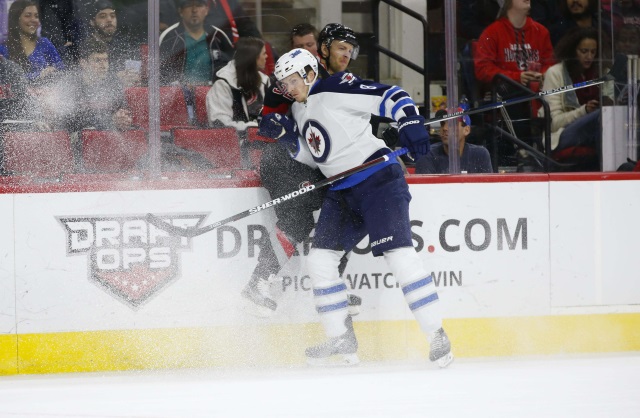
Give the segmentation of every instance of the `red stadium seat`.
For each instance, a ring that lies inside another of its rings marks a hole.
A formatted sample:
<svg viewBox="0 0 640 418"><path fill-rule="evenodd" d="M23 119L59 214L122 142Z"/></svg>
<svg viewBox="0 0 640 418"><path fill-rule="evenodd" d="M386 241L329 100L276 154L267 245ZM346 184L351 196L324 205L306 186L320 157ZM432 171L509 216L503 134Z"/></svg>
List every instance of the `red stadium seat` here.
<svg viewBox="0 0 640 418"><path fill-rule="evenodd" d="M208 118L206 106L206 96L211 87L212 86L195 86L195 110L196 120L199 125L204 127L208 126Z"/></svg>
<svg viewBox="0 0 640 418"><path fill-rule="evenodd" d="M65 130L55 132L7 132L4 136L4 169L11 174L31 176L43 178L55 178L74 170L74 162L69 135Z"/></svg>
<svg viewBox="0 0 640 418"><path fill-rule="evenodd" d="M81 135L82 141L82 159L85 171L92 172L123 172L136 170L136 164L147 151L148 146L147 137L145 131L139 130L133 130L120 132L116 131L106 131L84 130Z"/></svg>
<svg viewBox="0 0 640 418"><path fill-rule="evenodd" d="M173 129L172 132L175 145L180 147L198 152L212 163L216 169L228 168L233 170L242 168L239 139L235 128L212 128L210 129Z"/></svg>
<svg viewBox="0 0 640 418"><path fill-rule="evenodd" d="M169 131L175 127L187 127L191 126L184 94L180 87L168 86L160 87L160 127L161 131ZM127 103L132 113L133 123L143 129L148 129L149 119L148 87L130 87L125 90Z"/></svg>

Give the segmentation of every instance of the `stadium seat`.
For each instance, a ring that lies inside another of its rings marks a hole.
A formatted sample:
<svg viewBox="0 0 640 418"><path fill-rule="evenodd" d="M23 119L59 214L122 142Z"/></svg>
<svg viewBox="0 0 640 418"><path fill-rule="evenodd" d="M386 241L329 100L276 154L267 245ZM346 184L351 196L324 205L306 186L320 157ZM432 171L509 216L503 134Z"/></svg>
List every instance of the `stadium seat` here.
<svg viewBox="0 0 640 418"><path fill-rule="evenodd" d="M135 171L136 169L136 164L143 156L146 152L148 147L146 132L141 130L133 130L120 132L116 131L107 131L85 130L81 133L82 147L82 158L84 170L88 172L101 172L105 173Z"/></svg>
<svg viewBox="0 0 640 418"><path fill-rule="evenodd" d="M210 161L216 169L220 169L225 168L233 170L242 168L240 145L237 131L233 128L190 129L181 129L177 128L172 130L172 135L176 146L192 150L198 152Z"/></svg>
<svg viewBox="0 0 640 418"><path fill-rule="evenodd" d="M4 136L4 170L9 174L35 177L40 178L57 178L66 173L74 172L74 163L69 134L65 131L57 131L55 132L7 132Z"/></svg>
<svg viewBox="0 0 640 418"><path fill-rule="evenodd" d="M169 131L173 128L178 127L191 127L187 106L183 91L180 87L168 86L164 86L160 88L160 127L161 131ZM130 87L125 90L126 100L129 107L132 113L133 123L143 129L148 129L149 120L148 87Z"/></svg>
<svg viewBox="0 0 640 418"><path fill-rule="evenodd" d="M208 126L208 119L206 105L206 96L211 87L212 86L195 86L195 110L196 120L199 125L203 127Z"/></svg>

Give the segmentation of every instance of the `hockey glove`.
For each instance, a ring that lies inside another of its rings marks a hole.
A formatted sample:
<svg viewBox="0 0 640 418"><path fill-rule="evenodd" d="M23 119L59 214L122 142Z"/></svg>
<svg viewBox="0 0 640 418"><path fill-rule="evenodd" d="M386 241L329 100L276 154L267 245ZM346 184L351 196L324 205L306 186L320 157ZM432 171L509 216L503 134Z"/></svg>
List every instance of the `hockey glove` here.
<svg viewBox="0 0 640 418"><path fill-rule="evenodd" d="M258 134L264 136L278 140L283 146L289 150L296 150L298 146L298 132L296 124L294 120L284 115L277 113L271 113L262 117L260 121Z"/></svg>
<svg viewBox="0 0 640 418"><path fill-rule="evenodd" d="M428 154L430 146L429 134L425 126L425 120L423 116L418 115L401 118L398 122L398 125L400 144L404 147L408 148L416 162L421 156Z"/></svg>

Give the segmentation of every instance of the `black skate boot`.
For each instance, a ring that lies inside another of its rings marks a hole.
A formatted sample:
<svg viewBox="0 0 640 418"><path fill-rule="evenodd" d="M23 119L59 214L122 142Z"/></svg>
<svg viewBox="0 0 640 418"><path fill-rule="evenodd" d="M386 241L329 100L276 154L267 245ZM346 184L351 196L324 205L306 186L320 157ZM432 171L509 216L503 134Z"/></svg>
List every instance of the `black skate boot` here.
<svg viewBox="0 0 640 418"><path fill-rule="evenodd" d="M451 351L451 345L447 335L443 328L440 328L430 335L430 350L429 357L430 361L435 362L442 368L447 367L453 360L453 355Z"/></svg>
<svg viewBox="0 0 640 418"><path fill-rule="evenodd" d="M315 346L307 348L305 352L308 364L318 366L344 366L355 365L359 363L359 359L357 355L358 343L353 328L351 316L348 316L345 322L347 326L347 331L340 336L331 338L325 342Z"/></svg>
<svg viewBox="0 0 640 418"><path fill-rule="evenodd" d="M240 294L249 302L248 309L249 313L259 317L265 318L271 316L277 307L277 303L271 298L270 287L276 276L272 274L268 279L265 278L255 277L250 280Z"/></svg>

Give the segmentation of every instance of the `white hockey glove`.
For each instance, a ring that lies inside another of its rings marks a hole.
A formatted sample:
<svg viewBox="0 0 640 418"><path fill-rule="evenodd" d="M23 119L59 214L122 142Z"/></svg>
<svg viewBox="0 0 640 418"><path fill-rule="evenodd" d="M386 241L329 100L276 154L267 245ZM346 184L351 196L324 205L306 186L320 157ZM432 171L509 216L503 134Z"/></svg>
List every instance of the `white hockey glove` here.
<svg viewBox="0 0 640 418"><path fill-rule="evenodd" d="M429 152L430 144L430 137L425 125L425 120L423 116L419 115L403 117L398 122L399 136L401 145L409 149L413 157L416 161L421 157Z"/></svg>

